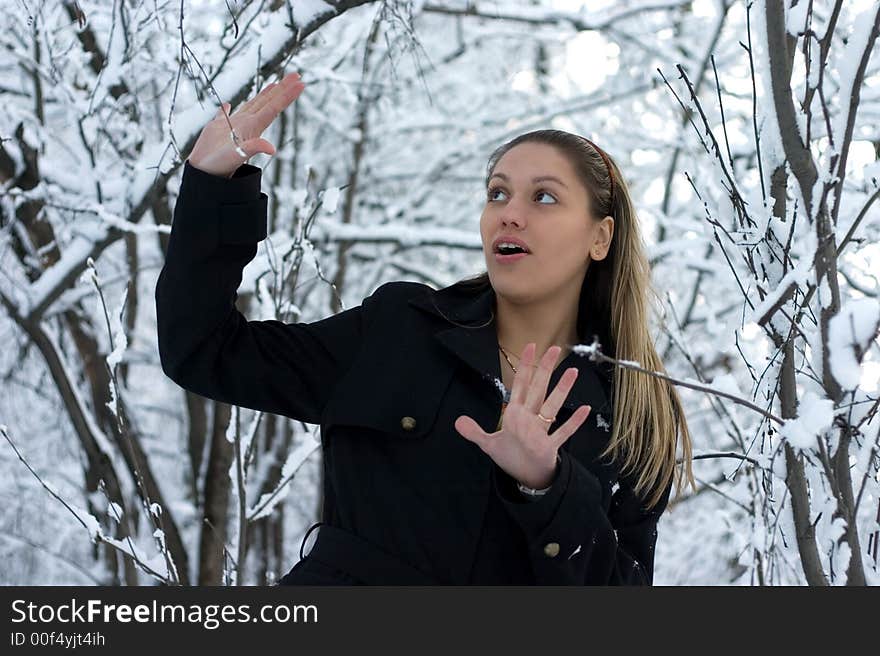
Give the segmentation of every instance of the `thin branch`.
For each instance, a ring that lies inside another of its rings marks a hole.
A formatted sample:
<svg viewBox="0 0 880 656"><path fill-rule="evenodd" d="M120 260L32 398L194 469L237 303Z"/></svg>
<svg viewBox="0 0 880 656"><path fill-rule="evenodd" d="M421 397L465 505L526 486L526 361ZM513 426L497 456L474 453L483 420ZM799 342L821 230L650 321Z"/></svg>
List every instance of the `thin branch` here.
<svg viewBox="0 0 880 656"><path fill-rule="evenodd" d="M727 451L729 452L712 452L699 454L692 457L693 460L704 459L730 458L743 460L749 462L759 468L763 469L767 469L761 465L757 459L740 453Z"/></svg>
<svg viewBox="0 0 880 656"><path fill-rule="evenodd" d="M572 351L587 355L591 361L605 362L631 370L647 374L667 381L673 384L727 398L738 404L748 408L780 425L786 423L783 419L762 408L749 400L708 386L677 379L661 373L642 368L637 362L621 360L609 357L598 350L598 341L594 340L591 345L574 345Z"/></svg>
<svg viewBox="0 0 880 656"><path fill-rule="evenodd" d="M75 510L43 480L22 455L8 434L5 426L0 425L0 431L19 459L47 492L64 506L70 512L89 534L91 540L107 544L129 558L146 573L169 585L175 584L164 576L154 570L136 556L133 548L131 554L103 535L100 526L96 519L94 527L90 527L81 516L79 512Z"/></svg>

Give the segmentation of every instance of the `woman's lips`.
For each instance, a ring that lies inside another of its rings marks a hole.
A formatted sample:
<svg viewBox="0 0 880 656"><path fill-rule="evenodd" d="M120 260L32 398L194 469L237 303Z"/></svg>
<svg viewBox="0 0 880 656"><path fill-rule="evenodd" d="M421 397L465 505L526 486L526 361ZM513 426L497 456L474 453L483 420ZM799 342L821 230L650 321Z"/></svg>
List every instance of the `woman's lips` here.
<svg viewBox="0 0 880 656"><path fill-rule="evenodd" d="M519 253L504 255L500 253L494 253L495 258L496 262L501 263L512 263L517 261L529 255L529 253Z"/></svg>

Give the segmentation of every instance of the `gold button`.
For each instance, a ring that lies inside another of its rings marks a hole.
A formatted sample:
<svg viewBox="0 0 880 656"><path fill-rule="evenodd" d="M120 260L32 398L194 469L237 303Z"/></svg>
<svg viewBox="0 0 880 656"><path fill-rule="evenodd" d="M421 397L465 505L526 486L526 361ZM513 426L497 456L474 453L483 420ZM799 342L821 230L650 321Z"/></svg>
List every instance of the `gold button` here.
<svg viewBox="0 0 880 656"><path fill-rule="evenodd" d="M552 542L545 545L544 550L545 554L550 557L554 557L558 555L560 548L559 543Z"/></svg>
<svg viewBox="0 0 880 656"><path fill-rule="evenodd" d="M404 430L409 431L413 430L416 425L416 421L412 416L406 416L401 419L401 425Z"/></svg>

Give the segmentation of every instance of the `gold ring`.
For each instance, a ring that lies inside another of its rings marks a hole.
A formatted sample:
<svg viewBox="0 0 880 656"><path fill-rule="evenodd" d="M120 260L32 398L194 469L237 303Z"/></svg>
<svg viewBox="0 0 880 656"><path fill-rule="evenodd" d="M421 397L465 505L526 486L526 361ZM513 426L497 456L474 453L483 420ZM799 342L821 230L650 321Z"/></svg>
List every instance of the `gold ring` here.
<svg viewBox="0 0 880 656"><path fill-rule="evenodd" d="M551 424L555 421L556 417L550 418L548 418L544 417L540 412L536 414L540 419L550 424Z"/></svg>

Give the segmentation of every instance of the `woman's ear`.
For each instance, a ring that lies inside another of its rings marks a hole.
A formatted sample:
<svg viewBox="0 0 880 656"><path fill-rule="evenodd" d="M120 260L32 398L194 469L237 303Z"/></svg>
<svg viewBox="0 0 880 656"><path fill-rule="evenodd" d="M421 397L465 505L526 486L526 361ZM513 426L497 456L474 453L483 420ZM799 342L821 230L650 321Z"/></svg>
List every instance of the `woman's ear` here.
<svg viewBox="0 0 880 656"><path fill-rule="evenodd" d="M592 247L590 255L593 260L601 260L606 257L612 240L614 227L614 219L609 214L599 223L596 241Z"/></svg>

